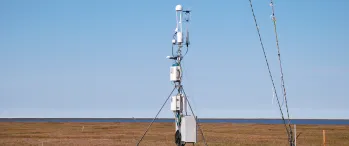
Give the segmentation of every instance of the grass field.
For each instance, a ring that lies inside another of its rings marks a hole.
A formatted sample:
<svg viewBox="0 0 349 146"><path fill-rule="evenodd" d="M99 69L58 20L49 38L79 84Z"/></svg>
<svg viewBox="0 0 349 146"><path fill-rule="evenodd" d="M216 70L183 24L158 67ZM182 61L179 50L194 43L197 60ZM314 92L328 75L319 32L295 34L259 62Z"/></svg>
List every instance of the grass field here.
<svg viewBox="0 0 349 146"><path fill-rule="evenodd" d="M4 123L0 123L0 145L4 146L19 145L23 146L30 145L42 145L46 146L51 145L59 146L66 145L82 146L95 145L102 145L135 146L138 140L142 135L149 123ZM241 124L221 123L223 124L200 124L209 146L249 146L254 145L263 146L280 146L287 145L287 138L284 125ZM326 129L326 146L344 146L349 145L349 126L323 125L297 125L297 133L302 132L297 141L297 146L321 146L323 141L322 136L322 131ZM140 145L155 146L174 146L174 124L170 123L154 123L146 136ZM198 131L198 145L203 145L201 135Z"/></svg>

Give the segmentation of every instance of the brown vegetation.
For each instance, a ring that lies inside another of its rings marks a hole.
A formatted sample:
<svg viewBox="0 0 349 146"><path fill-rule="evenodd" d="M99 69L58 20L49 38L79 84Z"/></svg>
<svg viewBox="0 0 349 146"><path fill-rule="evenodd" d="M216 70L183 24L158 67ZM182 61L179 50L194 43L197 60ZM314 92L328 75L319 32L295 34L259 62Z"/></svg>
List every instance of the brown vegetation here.
<svg viewBox="0 0 349 146"><path fill-rule="evenodd" d="M54 145L58 146L67 145L81 146L94 145L103 145L135 146L138 140L142 135L149 123L0 123L0 145L4 145L8 146L15 145L19 145L23 146L30 145ZM287 136L283 125L239 124L222 123L222 124L206 124L200 124L209 146L249 146L253 145L278 146L287 145ZM322 146L322 130L326 130L326 146L330 146L349 145L349 126L321 125L297 125L297 133L302 132L297 141L297 146ZM169 146L174 145L174 124L170 123L154 123L142 142L140 146ZM203 145L200 132L198 132L198 145Z"/></svg>

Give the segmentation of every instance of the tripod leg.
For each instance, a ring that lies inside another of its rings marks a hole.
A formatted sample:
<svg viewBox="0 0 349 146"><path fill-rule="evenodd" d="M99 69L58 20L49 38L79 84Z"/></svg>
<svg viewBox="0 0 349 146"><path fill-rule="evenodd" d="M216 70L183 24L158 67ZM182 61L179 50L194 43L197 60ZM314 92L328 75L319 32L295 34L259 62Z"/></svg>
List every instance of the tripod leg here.
<svg viewBox="0 0 349 146"><path fill-rule="evenodd" d="M206 140L204 136L203 132L199 125L197 118L195 115L193 110L188 99L187 98L186 94L183 87L181 88L183 93L185 97L187 102L188 102L189 107L194 117L195 117L196 123L200 131L203 138L204 144L207 146L208 146L206 142Z"/></svg>
<svg viewBox="0 0 349 146"><path fill-rule="evenodd" d="M158 116L161 111L169 99L176 88L175 86L172 91L168 97L167 97L166 101L165 101L160 109L156 115L153 119L151 123L149 125L145 132L139 141L138 140L137 146L138 146L143 139L146 134L154 122L155 120Z"/></svg>

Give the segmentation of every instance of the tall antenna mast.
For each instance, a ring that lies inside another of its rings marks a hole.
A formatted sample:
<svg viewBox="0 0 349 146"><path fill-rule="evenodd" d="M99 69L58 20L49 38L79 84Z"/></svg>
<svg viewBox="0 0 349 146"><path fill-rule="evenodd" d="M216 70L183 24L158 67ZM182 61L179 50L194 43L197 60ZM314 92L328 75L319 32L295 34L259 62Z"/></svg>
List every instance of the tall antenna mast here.
<svg viewBox="0 0 349 146"><path fill-rule="evenodd" d="M171 110L175 116L176 133L175 131L175 143L179 146L185 145L187 143L196 143L197 139L197 123L195 115L188 115L187 107L188 101L182 86L182 73L181 62L184 56L182 54L182 49L185 45L188 50L189 44L189 31L187 27L186 39L184 43L183 22L183 13L188 17L184 19L186 23L190 22L189 21L190 10L183 10L182 5L176 5L176 27L173 40L172 41L172 45L178 47L176 55L172 52L172 56L166 57L175 61L174 62L170 69L170 81L174 82L178 92L176 96L172 96L171 105Z"/></svg>
<svg viewBox="0 0 349 146"><path fill-rule="evenodd" d="M183 8L180 4L175 7L176 13L176 26L172 41L172 56L167 56L167 58L173 60L173 64L170 68L170 81L174 83L174 87L172 91L158 112L137 144L138 146L157 117L166 103L171 96L171 103L170 110L174 113L175 119L175 142L177 146L183 146L188 143L197 143L197 130L199 129L203 138L204 144L207 146L207 144L204 136L202 130L198 124L197 118L194 113L183 87L182 82L182 75L183 77L182 71L181 62L186 54L182 55L182 48L186 46L187 52L190 44L189 39L189 31L187 26L186 31L186 35L184 35L183 30L183 18L188 24L190 17L190 10L183 10ZM188 114L187 105L188 105L190 109L192 114ZM173 92L177 89L177 94L172 96ZM174 53L174 47L178 47L176 53Z"/></svg>

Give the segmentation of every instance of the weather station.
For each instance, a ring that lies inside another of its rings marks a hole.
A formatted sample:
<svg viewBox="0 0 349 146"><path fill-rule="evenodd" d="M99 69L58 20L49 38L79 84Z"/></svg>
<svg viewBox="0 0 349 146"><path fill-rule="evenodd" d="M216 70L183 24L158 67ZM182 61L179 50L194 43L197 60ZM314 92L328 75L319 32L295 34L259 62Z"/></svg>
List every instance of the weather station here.
<svg viewBox="0 0 349 146"><path fill-rule="evenodd" d="M182 28L184 21L188 27L190 21L190 10L183 10L182 4L175 7L176 15L176 27L173 35L172 44L172 55L165 57L172 61L169 72L170 73L169 77L170 81L174 83L174 87L172 91L158 112L137 144L138 146L143 139L146 134L151 126L157 118L162 109L169 99L171 99L170 105L170 109L174 116L175 122L174 143L178 146L184 146L187 144L193 144L197 143L197 132L200 131L202 135L203 139L205 145L207 145L205 138L201 129L198 123L197 117L196 117L185 92L182 83L183 76L182 67L182 62L181 62L188 52L189 47L190 43L189 38L189 27ZM188 114L188 105L192 114ZM184 48L187 51L183 54L182 52ZM175 90L178 93L174 94Z"/></svg>

